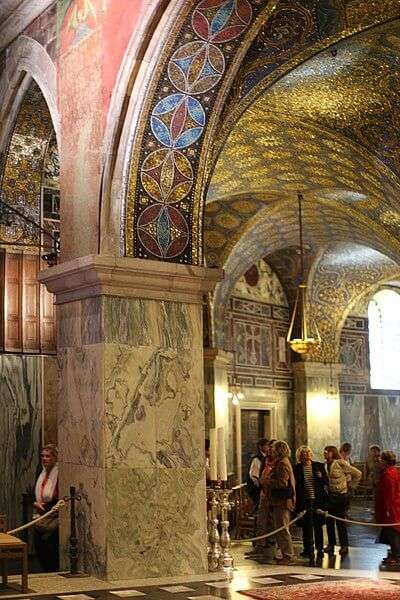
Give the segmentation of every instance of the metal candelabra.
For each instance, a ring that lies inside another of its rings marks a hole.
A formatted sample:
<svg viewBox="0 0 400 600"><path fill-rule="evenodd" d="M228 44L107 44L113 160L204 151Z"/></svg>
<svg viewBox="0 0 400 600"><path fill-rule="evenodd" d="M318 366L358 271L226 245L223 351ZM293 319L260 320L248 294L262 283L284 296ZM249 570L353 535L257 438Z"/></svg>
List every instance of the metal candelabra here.
<svg viewBox="0 0 400 600"><path fill-rule="evenodd" d="M230 503L229 498L231 490L221 488L215 483L208 491L209 506L208 517L208 566L210 572L223 571L231 578L233 569L233 559L230 553L229 514Z"/></svg>

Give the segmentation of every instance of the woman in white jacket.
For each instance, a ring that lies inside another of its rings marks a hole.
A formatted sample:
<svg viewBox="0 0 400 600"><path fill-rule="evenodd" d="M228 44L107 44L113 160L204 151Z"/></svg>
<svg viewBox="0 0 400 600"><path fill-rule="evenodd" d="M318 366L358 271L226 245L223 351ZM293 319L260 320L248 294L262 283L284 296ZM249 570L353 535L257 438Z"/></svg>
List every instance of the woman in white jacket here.
<svg viewBox="0 0 400 600"><path fill-rule="evenodd" d="M329 483L328 512L333 515L345 519L350 499L350 491L355 489L358 485L362 476L361 472L341 457L336 446L326 446L324 452L324 456L326 460ZM340 554L343 556L348 554L348 536L346 526L342 521L336 521L336 525L340 546ZM335 524L335 520L328 518L327 523L328 543L327 552L333 554L336 543Z"/></svg>

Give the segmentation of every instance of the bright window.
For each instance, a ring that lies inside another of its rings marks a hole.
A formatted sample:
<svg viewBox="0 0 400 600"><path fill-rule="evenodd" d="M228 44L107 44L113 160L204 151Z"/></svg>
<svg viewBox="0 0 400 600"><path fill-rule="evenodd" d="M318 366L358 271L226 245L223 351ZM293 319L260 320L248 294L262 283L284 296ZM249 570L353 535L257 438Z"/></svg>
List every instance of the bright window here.
<svg viewBox="0 0 400 600"><path fill-rule="evenodd" d="M368 307L369 329L370 369L370 384L372 389L385 389L396 390L400 389L400 295L393 290L385 289L376 293L370 302Z"/></svg>

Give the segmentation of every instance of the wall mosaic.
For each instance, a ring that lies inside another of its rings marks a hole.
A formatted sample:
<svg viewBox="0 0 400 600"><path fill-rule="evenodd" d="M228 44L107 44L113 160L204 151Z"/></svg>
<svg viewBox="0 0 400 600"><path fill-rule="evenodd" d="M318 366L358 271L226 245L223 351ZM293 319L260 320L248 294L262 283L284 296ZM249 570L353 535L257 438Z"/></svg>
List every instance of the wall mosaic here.
<svg viewBox="0 0 400 600"><path fill-rule="evenodd" d="M227 347L234 351L235 371L237 378L244 386L280 390L293 390L293 379L291 370L290 353L286 341L287 330L289 321L289 309L284 306L231 296L225 320Z"/></svg>
<svg viewBox="0 0 400 600"><path fill-rule="evenodd" d="M268 206L260 213L258 223L254 221L232 251L224 264L225 277L216 287L213 299L213 310L216 340L221 329L220 325L224 310L235 283L251 265L262 257L268 257L270 253L277 253L296 244L298 239L298 220L296 204L290 201L281 201ZM395 270L394 258L400 254L396 246L392 245L390 252L392 259L387 258L383 255L388 252L388 245L381 229L373 224L361 219L360 215L351 209L343 210L341 206L333 202L321 201L315 202L305 202L303 214L305 241L310 247L323 249L328 243L339 242L347 243L350 238L354 243L376 249L371 251L371 256L377 256L377 266L386 261ZM363 253L353 252L351 258L339 250L334 259L336 267L344 275L348 266L352 262L356 272L356 263L360 260L360 269L364 269ZM333 318L328 307L326 311L328 318Z"/></svg>
<svg viewBox="0 0 400 600"><path fill-rule="evenodd" d="M233 292L234 297L246 298L251 300L273 304L280 306L288 306L288 304L285 292L277 276L265 261L261 260L257 264L252 266L236 283Z"/></svg>
<svg viewBox="0 0 400 600"><path fill-rule="evenodd" d="M336 362L341 332L345 317L359 298L385 280L396 276L399 272L399 265L385 256L369 248L362 247L352 243L344 243L336 246L331 245L322 254L314 265L309 278L310 302L312 311L317 321L323 342L320 348L308 355L306 359L320 362ZM348 341L353 340L353 348L342 349L343 358L350 360L361 361L359 352L362 350L353 337L348 335Z"/></svg>
<svg viewBox="0 0 400 600"><path fill-rule="evenodd" d="M268 20L275 4L255 0L202 0L187 6L176 26L176 34L155 71L157 82L153 80L149 102L143 111L143 120L136 141L136 148L141 148L140 152L133 151L131 160L126 212L125 240L125 254L148 258L198 264L202 261L201 226L201 206L203 191L198 181L198 162L209 152L206 147L202 158L202 143L211 112L222 108L221 98L216 105L217 94L226 74L233 69L236 53L238 57L254 35L253 24L262 12L268 29L273 23L269 39L279 55L279 40L290 32L284 48L295 45L299 33L294 35L288 23L296 23L299 10L310 14L319 37L330 35L342 27L346 16L344 3L339 0L305 3L285 2L287 16L280 5L276 12L278 16ZM370 23L382 16L372 4L364 21ZM286 50L282 62L287 61L289 55Z"/></svg>
<svg viewBox="0 0 400 600"><path fill-rule="evenodd" d="M1 185L1 190L4 196L5 201L36 222L41 222L41 193L43 168L49 142L54 135L53 127L49 111L43 96L37 84L33 81L25 96L18 114L6 157ZM37 229L16 216L12 226L0 225L0 243L32 246L37 246L40 242L40 235Z"/></svg>
<svg viewBox="0 0 400 600"><path fill-rule="evenodd" d="M289 305L293 306L296 297L298 284L301 283L301 268L299 247L295 246L280 250L268 255L267 259L272 268L277 274L281 283L286 293ZM304 273L306 279L315 257L315 251L309 244L304 250Z"/></svg>
<svg viewBox="0 0 400 600"><path fill-rule="evenodd" d="M232 89L236 101L248 93L260 82L272 74L281 66L299 56L315 44L334 41L344 35L348 35L352 31L399 16L400 12L400 1L384 0L380 2L368 2L357 0L353 2L346 0L288 0L279 3L273 15L260 30L250 47L247 53Z"/></svg>
<svg viewBox="0 0 400 600"><path fill-rule="evenodd" d="M60 165L58 149L57 145L56 138L53 131L53 135L48 144L46 153L44 158L43 171L43 185L54 188L59 188Z"/></svg>
<svg viewBox="0 0 400 600"><path fill-rule="evenodd" d="M205 211L205 226L204 243L206 260L211 264L224 265L232 249L263 217L262 211L280 200L280 226L282 236L291 218L292 208L286 200L289 196L295 204L297 190L302 190L307 201L335 205L352 220L357 211L371 222L361 227L365 230L365 243L378 223L382 227L376 237L381 249L383 239L393 244L398 236L393 228L386 227L386 233L378 217L382 211L397 211L397 201L400 191L399 181L388 168L347 138L328 128L304 121L299 115L282 112L268 112L268 95L261 98L244 114L231 134L218 160L210 183ZM333 239L335 229L332 225L341 217L334 217L316 225L319 229L324 228L327 242ZM321 213L317 212L312 221L317 221ZM264 256L272 250L266 250Z"/></svg>
<svg viewBox="0 0 400 600"><path fill-rule="evenodd" d="M400 108L398 97L398 81L400 73L399 34L398 21L393 21L359 34L353 38L339 42L336 46L337 55L334 59L329 53L323 53L302 64L270 88L268 95L268 110L274 111L277 109L288 114L295 114L307 121L312 121L344 135L357 144L373 153L398 176L399 172L399 141L396 125Z"/></svg>

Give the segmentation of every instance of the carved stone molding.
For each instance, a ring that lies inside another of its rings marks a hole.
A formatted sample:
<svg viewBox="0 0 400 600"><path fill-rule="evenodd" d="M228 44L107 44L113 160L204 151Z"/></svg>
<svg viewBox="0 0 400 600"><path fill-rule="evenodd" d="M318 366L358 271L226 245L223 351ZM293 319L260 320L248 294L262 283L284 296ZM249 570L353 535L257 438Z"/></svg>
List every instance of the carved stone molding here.
<svg viewBox="0 0 400 600"><path fill-rule="evenodd" d="M298 362L292 363L292 367L294 375L303 375L306 377L337 377L340 375L343 368L343 365L339 363L306 362L305 362Z"/></svg>
<svg viewBox="0 0 400 600"><path fill-rule="evenodd" d="M203 295L211 291L223 275L222 269L210 268L122 257L117 257L101 255L89 255L63 263L39 273L38 280L46 285L48 291L55 294L57 305L100 295L152 299L199 304L203 302Z"/></svg>

